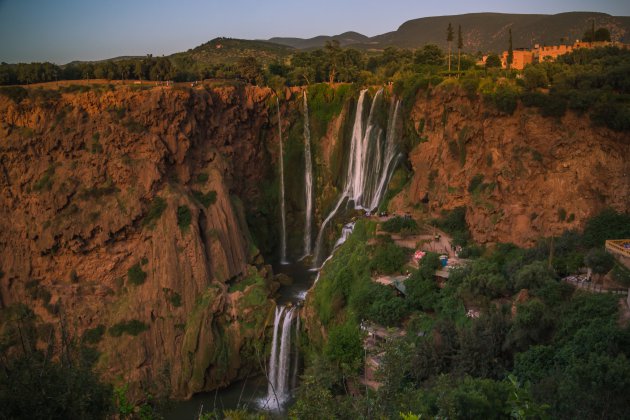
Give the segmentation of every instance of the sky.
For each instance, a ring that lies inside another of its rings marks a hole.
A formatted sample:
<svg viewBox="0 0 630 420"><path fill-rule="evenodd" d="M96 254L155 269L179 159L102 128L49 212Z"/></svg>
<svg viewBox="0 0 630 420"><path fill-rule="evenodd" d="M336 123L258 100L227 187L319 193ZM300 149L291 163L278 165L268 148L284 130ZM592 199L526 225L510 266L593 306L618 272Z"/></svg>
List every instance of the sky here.
<svg viewBox="0 0 630 420"><path fill-rule="evenodd" d="M395 30L407 20L423 17L478 12L529 13L549 14L572 11L597 11L619 16L630 16L630 0L452 0L447 1L431 0L196 0L0 0L0 62L17 62L50 61L61 65L74 60L97 60L126 55L167 55L192 48L219 36L250 39L267 39L274 36L311 37L319 35L334 35L347 31L354 31L371 36Z"/></svg>

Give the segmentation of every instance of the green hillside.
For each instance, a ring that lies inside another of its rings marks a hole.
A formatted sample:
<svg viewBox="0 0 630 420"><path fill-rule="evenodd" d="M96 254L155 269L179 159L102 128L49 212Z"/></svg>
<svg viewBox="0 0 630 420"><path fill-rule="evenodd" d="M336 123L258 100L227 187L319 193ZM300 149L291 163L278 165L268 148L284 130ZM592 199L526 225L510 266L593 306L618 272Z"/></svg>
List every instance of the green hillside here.
<svg viewBox="0 0 630 420"><path fill-rule="evenodd" d="M220 64L232 64L237 62L244 57L255 57L259 62L267 64L280 58L285 57L291 54L295 51L292 47L267 41L234 39L221 37L216 38L188 51L174 54L169 57L177 61L186 60L198 63L215 65Z"/></svg>
<svg viewBox="0 0 630 420"><path fill-rule="evenodd" d="M514 48L529 47L536 43L550 45L562 42L573 42L581 37L591 25L594 18L596 27L605 27L610 31L613 40L630 42L630 16L611 16L607 14L594 12L569 12L552 15L531 14L475 13L459 15L428 17L410 20L402 24L397 30L369 38L355 33L347 33L332 37L322 36L308 39L294 38L272 38L271 41L301 49L322 47L328 39L339 39L342 46L349 46L360 49L374 48L381 49L390 46L406 48L417 48L427 44L435 44L443 48L447 47L445 32L449 22L457 29L458 24L462 26L465 50L470 52L483 51L501 51L507 48L508 30L512 28ZM353 36L344 36L348 34L356 34Z"/></svg>
<svg viewBox="0 0 630 420"><path fill-rule="evenodd" d="M476 13L460 15L422 18L408 21L401 25L396 31L374 37L370 40L382 46L389 45L412 48L431 43L446 47L445 30L449 22L456 28L461 24L464 37L464 48L470 51L499 51L507 48L508 29L512 28L514 47L529 47L534 44L558 44L563 40L571 43L580 38L591 25L592 18L598 27L605 27L609 29L614 40L627 40L630 34L630 17L616 17L601 13L589 12L571 12L552 15L485 13Z"/></svg>
<svg viewBox="0 0 630 420"><path fill-rule="evenodd" d="M298 49L309 49L322 47L326 42L334 39L335 40L339 41L341 46L345 46L361 44L370 42L370 38L360 33L350 31L334 36L328 36L322 35L307 39L291 37L275 37L268 40L272 42L292 47Z"/></svg>

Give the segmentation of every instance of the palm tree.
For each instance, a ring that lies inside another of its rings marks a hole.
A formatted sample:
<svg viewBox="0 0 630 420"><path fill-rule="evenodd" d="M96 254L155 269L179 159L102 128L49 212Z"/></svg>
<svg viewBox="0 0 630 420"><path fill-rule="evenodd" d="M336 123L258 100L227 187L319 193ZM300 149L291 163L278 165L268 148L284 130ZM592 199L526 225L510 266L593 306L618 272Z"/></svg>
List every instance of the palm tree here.
<svg viewBox="0 0 630 420"><path fill-rule="evenodd" d="M461 25L458 25L458 42L457 46L458 50L458 78L459 76L461 61L461 50L463 47L463 40L462 36Z"/></svg>
<svg viewBox="0 0 630 420"><path fill-rule="evenodd" d="M513 62L513 51L512 32L510 27L509 32L509 42L507 58L506 62L506 66L508 70L510 69Z"/></svg>
<svg viewBox="0 0 630 420"><path fill-rule="evenodd" d="M453 36L454 34L452 26L450 22L449 22L447 30L447 40L449 48L448 55L448 69L449 75L450 77L451 65L451 45L453 40Z"/></svg>

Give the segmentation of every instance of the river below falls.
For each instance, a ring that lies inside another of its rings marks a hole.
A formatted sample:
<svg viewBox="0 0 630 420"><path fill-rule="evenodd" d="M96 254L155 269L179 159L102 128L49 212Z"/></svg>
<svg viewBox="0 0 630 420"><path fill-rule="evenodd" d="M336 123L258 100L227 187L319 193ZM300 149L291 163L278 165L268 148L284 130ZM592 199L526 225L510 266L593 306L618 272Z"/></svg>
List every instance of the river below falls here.
<svg viewBox="0 0 630 420"><path fill-rule="evenodd" d="M263 375L257 375L246 379L238 381L225 388L215 391L195 394L190 400L171 402L163 414L166 420L190 420L197 419L201 413L207 413L216 410L220 413L227 409L245 408L251 410L260 409L260 405L267 395L267 381ZM274 274L282 273L292 278L292 285L283 286L279 289L276 300L279 306L297 302L304 299L307 291L312 285L317 274L315 271L310 271L310 266L299 261L288 264L277 264L273 265ZM285 417L286 412L279 412L280 417Z"/></svg>

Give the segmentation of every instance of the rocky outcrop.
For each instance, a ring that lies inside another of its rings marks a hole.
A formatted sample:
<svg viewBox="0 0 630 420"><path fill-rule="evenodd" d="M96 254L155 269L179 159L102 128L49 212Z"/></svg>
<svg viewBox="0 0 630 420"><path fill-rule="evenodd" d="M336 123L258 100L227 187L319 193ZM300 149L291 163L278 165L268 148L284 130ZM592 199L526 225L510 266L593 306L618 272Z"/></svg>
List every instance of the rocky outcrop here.
<svg viewBox="0 0 630 420"><path fill-rule="evenodd" d="M451 85L435 89L431 95L420 94L410 115L424 141L413 149L410 158L414 173L409 188L392 202L392 208L416 208L426 196L429 200L428 209L435 216L442 210L465 206L467 210L467 221L475 240L482 242L511 242L523 246L531 245L538 237L561 234L565 229L582 228L586 219L608 206L623 212L630 211L630 144L627 133L620 133L592 125L588 117L570 112L560 119L542 117L536 109L519 106L513 116L502 115L478 98L470 99Z"/></svg>
<svg viewBox="0 0 630 420"><path fill-rule="evenodd" d="M256 355L264 352L260 345L275 304L270 298L271 274L249 238L243 203L255 203L261 192L260 182L272 170L266 135L269 124L267 101L272 92L255 87L183 90L157 88L142 90L119 86L116 90L99 89L84 93L30 90L29 97L18 103L0 95L0 270L0 304L4 307L23 302L32 307L42 322L56 324L65 323L75 337L106 331L95 346L100 353L97 367L107 380L130 382L139 397L142 391L179 397L224 385L260 366Z"/></svg>

